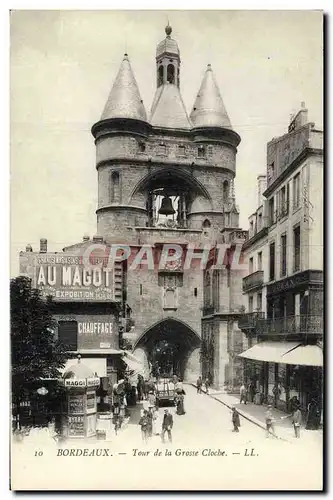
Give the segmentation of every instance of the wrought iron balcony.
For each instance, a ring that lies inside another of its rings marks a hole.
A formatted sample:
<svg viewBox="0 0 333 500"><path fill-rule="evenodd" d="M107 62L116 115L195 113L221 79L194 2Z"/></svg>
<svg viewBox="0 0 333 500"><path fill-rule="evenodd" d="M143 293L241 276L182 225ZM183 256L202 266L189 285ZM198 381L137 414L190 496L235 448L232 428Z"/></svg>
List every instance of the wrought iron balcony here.
<svg viewBox="0 0 333 500"><path fill-rule="evenodd" d="M248 330L255 329L257 324L259 320L264 319L264 313L262 312L251 312L253 313L248 313L242 314L238 320L238 325L239 329L244 330Z"/></svg>
<svg viewBox="0 0 333 500"><path fill-rule="evenodd" d="M311 335L323 335L323 316L319 315L302 315L300 316L292 316L270 319L260 319L256 325L257 333L260 335L304 335L302 334Z"/></svg>
<svg viewBox="0 0 333 500"><path fill-rule="evenodd" d="M262 271L257 271L243 278L243 292L246 292L254 288L262 286L264 281L264 271L260 270Z"/></svg>

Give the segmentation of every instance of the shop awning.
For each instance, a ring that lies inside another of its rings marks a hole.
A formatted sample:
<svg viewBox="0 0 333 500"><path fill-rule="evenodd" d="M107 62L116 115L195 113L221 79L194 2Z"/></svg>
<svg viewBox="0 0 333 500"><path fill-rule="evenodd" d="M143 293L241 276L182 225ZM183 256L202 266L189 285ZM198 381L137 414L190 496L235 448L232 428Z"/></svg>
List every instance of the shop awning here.
<svg viewBox="0 0 333 500"><path fill-rule="evenodd" d="M255 345L238 356L243 358L261 361L280 363L285 363L287 362L282 360L283 356L294 349L299 345L299 342L284 342L264 341Z"/></svg>
<svg viewBox="0 0 333 500"><path fill-rule="evenodd" d="M96 373L98 377L106 377L107 375L106 358L82 358L81 362L86 366L91 369L92 373ZM66 362L66 363L65 367L61 370L59 370L63 373L64 373L71 367L77 363L77 359L71 359Z"/></svg>
<svg viewBox="0 0 333 500"><path fill-rule="evenodd" d="M323 366L323 351L321 347L317 345L299 345L299 346L283 355L282 358L281 363L298 365L313 366Z"/></svg>

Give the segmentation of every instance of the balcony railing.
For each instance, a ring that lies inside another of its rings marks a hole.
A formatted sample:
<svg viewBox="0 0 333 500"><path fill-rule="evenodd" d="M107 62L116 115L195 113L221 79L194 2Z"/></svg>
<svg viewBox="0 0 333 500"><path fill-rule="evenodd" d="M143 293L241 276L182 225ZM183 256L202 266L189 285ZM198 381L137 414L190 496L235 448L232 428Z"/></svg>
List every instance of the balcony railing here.
<svg viewBox="0 0 333 500"><path fill-rule="evenodd" d="M264 271L260 270L259 270L243 278L243 292L249 291L251 289L262 286L264 281Z"/></svg>
<svg viewBox="0 0 333 500"><path fill-rule="evenodd" d="M296 334L319 335L323 335L323 316L319 315L303 315L299 316L292 316L270 319L261 319L257 321L256 328L258 334L265 335L291 335Z"/></svg>
<svg viewBox="0 0 333 500"><path fill-rule="evenodd" d="M262 319L264 319L264 313L262 312L254 312L250 313L246 313L241 315L238 321L238 328L242 330L255 329L258 321Z"/></svg>

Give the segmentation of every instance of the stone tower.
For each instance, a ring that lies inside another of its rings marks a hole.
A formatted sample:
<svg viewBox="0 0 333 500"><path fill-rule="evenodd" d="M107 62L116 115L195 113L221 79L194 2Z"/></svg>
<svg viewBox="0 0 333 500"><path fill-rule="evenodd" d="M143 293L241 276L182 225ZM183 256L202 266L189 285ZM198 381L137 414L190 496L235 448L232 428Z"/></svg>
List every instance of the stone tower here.
<svg viewBox="0 0 333 500"><path fill-rule="evenodd" d="M98 234L108 243L124 243L136 248L145 243L157 248L164 243L177 243L185 248L194 244L198 247L222 242L226 232L238 227L239 213L235 203L234 182L237 147L241 141L239 135L233 130L210 64L207 67L190 115L186 111L180 92L181 59L178 44L171 36L172 30L169 24L165 29L166 36L156 47L156 91L148 118L128 56L124 56L100 120L92 126L92 133L95 139L98 180L98 197L97 218ZM135 325L133 344L137 353L153 362L157 343L163 342L177 353L177 369L183 376L192 371L197 373L200 368L198 355L201 339L204 279L202 270L173 270L169 272L135 271L127 273L126 300L131 309Z"/></svg>

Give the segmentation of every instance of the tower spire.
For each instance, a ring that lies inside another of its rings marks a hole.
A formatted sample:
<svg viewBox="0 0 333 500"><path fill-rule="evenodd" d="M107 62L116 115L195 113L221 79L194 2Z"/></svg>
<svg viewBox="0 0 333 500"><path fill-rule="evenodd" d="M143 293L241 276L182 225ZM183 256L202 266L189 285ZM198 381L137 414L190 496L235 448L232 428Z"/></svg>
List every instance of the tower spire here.
<svg viewBox="0 0 333 500"><path fill-rule="evenodd" d="M102 114L101 120L116 118L128 118L146 121L147 119L146 113L136 80L129 60L128 54L125 52L122 62Z"/></svg>
<svg viewBox="0 0 333 500"><path fill-rule="evenodd" d="M194 104L190 117L194 127L219 127L228 129L232 129L231 124L212 70L211 64L207 64L207 68Z"/></svg>

